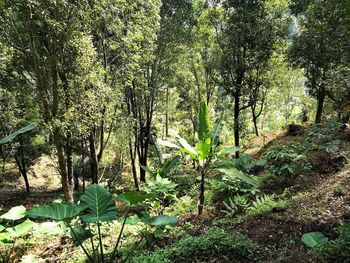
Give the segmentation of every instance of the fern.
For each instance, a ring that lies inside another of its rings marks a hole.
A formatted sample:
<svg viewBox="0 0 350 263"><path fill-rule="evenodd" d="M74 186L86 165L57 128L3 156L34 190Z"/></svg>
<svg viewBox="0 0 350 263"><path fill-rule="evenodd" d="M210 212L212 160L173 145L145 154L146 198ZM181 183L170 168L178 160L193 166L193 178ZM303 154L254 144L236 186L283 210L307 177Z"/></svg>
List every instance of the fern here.
<svg viewBox="0 0 350 263"><path fill-rule="evenodd" d="M252 202L252 206L248 208L248 213L252 215L258 215L268 213L274 210L282 210L286 208L286 202L281 200L277 201L274 200L275 196L276 195L267 195L265 194L259 197L256 197L256 200Z"/></svg>

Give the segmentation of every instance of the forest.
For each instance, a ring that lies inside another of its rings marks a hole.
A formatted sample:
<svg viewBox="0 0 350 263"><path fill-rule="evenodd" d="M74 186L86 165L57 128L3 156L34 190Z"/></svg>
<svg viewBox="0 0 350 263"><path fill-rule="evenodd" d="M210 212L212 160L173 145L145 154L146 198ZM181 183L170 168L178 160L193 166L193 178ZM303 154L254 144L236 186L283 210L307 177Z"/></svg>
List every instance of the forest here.
<svg viewBox="0 0 350 263"><path fill-rule="evenodd" d="M57 262L106 263L121 262L140 263L243 262L289 263L318 262L350 263L350 1L346 0L0 0L0 263L30 263Z"/></svg>

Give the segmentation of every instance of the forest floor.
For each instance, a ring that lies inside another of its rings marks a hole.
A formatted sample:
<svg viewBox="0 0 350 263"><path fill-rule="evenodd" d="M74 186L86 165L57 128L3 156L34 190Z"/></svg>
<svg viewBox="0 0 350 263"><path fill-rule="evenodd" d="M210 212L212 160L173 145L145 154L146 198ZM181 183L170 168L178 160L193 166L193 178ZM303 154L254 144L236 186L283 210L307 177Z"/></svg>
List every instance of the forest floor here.
<svg viewBox="0 0 350 263"><path fill-rule="evenodd" d="M348 127L338 136L341 141L339 154L333 157L321 151L315 151L309 154L308 158L312 165L312 169L304 173L291 182L275 182L272 187L262 189L262 193L284 195L287 199L287 208L256 216L244 217L239 221L224 226L230 233L241 232L251 239L258 247L264 262L288 262L292 263L305 262L321 262L320 258L304 246L300 239L303 233L314 231L320 231L333 240L336 236L335 228L344 223L350 223L350 128ZM30 180L32 188L30 194L25 193L23 183L18 183L23 179L18 176L13 167L8 172L1 175L0 188L0 209L5 210L16 205L23 205L29 208L37 204L47 203L59 196L60 192L58 177L56 173L51 160L46 157L40 160L33 168ZM259 141L255 139L255 149L250 152L257 158L274 145L282 144L286 145L303 141L303 135L289 136L284 132L280 132L274 137L270 135L267 141L265 137ZM218 219L216 213L207 213L203 219L199 219L194 215L183 218L181 222L188 221L197 226L199 233L203 232L214 224ZM67 242L61 239L54 247L62 247L62 242ZM259 143L264 147L256 147ZM46 253L41 252L41 257Z"/></svg>

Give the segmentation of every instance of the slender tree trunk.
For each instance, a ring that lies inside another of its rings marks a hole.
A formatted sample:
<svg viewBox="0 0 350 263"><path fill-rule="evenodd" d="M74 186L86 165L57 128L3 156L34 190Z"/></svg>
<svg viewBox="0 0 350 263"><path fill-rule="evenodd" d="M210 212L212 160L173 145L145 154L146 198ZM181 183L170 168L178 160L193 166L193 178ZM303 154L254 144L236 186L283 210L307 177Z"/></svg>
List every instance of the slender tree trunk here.
<svg viewBox="0 0 350 263"><path fill-rule="evenodd" d="M167 138L169 135L169 88L167 85L166 90L166 106L165 123L165 134Z"/></svg>
<svg viewBox="0 0 350 263"><path fill-rule="evenodd" d="M198 206L198 215L201 216L203 212L204 203L205 199L204 192L205 194L205 168L201 168L200 166L200 176L201 178L199 191Z"/></svg>
<svg viewBox="0 0 350 263"><path fill-rule="evenodd" d="M89 140L90 156L89 155L90 165L91 175L92 183L94 184L98 184L98 158L97 156L95 144L96 142L95 132L93 131L90 132Z"/></svg>
<svg viewBox="0 0 350 263"><path fill-rule="evenodd" d="M324 103L325 97L326 95L325 90L323 86L321 86L320 90L317 97L317 109L315 121L316 124L321 122L323 110Z"/></svg>
<svg viewBox="0 0 350 263"><path fill-rule="evenodd" d="M234 95L234 133L234 138L235 146L238 147L240 146L240 130L239 121L240 103L240 97L239 92L236 91ZM239 151L236 151L236 158L239 158Z"/></svg>
<svg viewBox="0 0 350 263"><path fill-rule="evenodd" d="M133 151L132 145L131 138L129 138L129 150L130 158L132 167L132 171L134 182L135 188L138 192L139 190L139 186L137 174L135 158L135 148Z"/></svg>
<svg viewBox="0 0 350 263"><path fill-rule="evenodd" d="M68 173L68 171L64 154L64 151L63 142L60 135L59 128L54 128L54 130L53 134L55 147L57 151L58 165L59 170L61 177L61 181L64 194L65 198L68 202L73 202L73 192L72 183L69 178Z"/></svg>
<svg viewBox="0 0 350 263"><path fill-rule="evenodd" d="M254 114L253 112L253 122L254 126L255 134L258 138L259 134L257 123L257 118Z"/></svg>
<svg viewBox="0 0 350 263"><path fill-rule="evenodd" d="M19 170L20 175L23 177L25 184L27 194L28 193L30 193L30 187L28 178L27 171L25 164L24 156L22 151L24 150L22 149L23 145L22 142L20 145L21 150L20 148L18 155L16 153L15 156L15 160Z"/></svg>

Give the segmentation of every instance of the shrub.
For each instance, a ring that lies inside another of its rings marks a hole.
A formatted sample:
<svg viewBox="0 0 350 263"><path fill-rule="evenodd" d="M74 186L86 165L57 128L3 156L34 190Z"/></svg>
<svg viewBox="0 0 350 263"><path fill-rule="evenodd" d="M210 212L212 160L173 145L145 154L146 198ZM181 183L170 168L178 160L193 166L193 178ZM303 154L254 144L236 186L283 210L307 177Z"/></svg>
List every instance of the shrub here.
<svg viewBox="0 0 350 263"><path fill-rule="evenodd" d="M183 263L190 262L212 262L216 259L216 262L239 262L242 260L254 260L254 244L245 236L239 233L231 235L219 228L215 227L209 230L205 233L198 237L192 237L192 236L185 238L174 244L170 247L165 249L157 249L154 253L137 257L133 259L133 263L140 262L146 263L175 262Z"/></svg>
<svg viewBox="0 0 350 263"><path fill-rule="evenodd" d="M302 172L311 168L311 166L307 159L305 152L306 150L300 144L296 144L289 148L284 145L279 145L273 148L266 153L266 156L268 164L268 169L273 175L282 176L287 177L285 178L290 178L294 177Z"/></svg>

